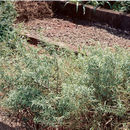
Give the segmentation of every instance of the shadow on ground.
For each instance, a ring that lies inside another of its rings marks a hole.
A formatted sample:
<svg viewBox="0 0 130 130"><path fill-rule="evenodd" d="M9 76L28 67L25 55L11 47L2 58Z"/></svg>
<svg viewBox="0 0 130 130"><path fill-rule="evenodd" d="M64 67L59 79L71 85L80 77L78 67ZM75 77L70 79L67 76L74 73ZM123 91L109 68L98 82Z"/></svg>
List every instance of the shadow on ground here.
<svg viewBox="0 0 130 130"><path fill-rule="evenodd" d="M90 21L80 19L65 15L63 15L59 13L58 15L58 13L56 14L52 17L57 18L69 21L74 23L75 24L85 26L94 26L98 28L106 30L110 33L119 37L120 37L130 40L130 32L128 31L123 30L114 28L105 24L102 24Z"/></svg>
<svg viewBox="0 0 130 130"><path fill-rule="evenodd" d="M14 129L14 127L10 127L10 126L1 122L0 123L0 130L23 130L23 129L19 127L15 127Z"/></svg>

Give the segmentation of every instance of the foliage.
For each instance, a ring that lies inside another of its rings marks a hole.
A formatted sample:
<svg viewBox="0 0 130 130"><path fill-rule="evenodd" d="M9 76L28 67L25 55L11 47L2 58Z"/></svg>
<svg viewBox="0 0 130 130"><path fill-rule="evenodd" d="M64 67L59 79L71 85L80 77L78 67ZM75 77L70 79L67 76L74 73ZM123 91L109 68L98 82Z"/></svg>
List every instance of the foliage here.
<svg viewBox="0 0 130 130"><path fill-rule="evenodd" d="M122 1L120 2L115 2L112 6L113 9L119 11L130 13L130 1Z"/></svg>
<svg viewBox="0 0 130 130"><path fill-rule="evenodd" d="M101 7L111 9L116 11L120 11L129 13L130 11L130 2L128 1L90 1L89 4L95 6L95 8Z"/></svg>
<svg viewBox="0 0 130 130"><path fill-rule="evenodd" d="M12 25L14 21L16 16L16 12L12 2L8 2L2 1L0 3L0 41L1 43L4 39L8 40L9 36L8 33L9 35L10 31L12 31Z"/></svg>
<svg viewBox="0 0 130 130"><path fill-rule="evenodd" d="M28 109L33 113L33 120L37 123L43 124L47 126L66 125L70 122L69 127L74 128L79 128L83 122L81 120L85 121L86 120L88 124L84 124L84 127L88 129L91 128L103 128L104 124L111 118L113 123L115 127L119 121L118 122L117 118L123 119L127 119L128 103L129 90L130 66L129 64L130 60L130 56L127 50L116 48L112 50L108 48L103 49L99 47L91 47L83 51L84 55L83 57L80 53L77 57L73 53L69 56L65 54L61 56L54 53L50 56L45 53L38 55L38 53L41 48L36 49L32 48L27 49L23 47L21 50L23 52L22 55L17 54L9 56L2 56L0 64L1 89L4 94L3 103L12 110L16 112ZM27 121L30 118L26 117ZM77 125L73 126L76 122ZM87 119L89 115L90 119ZM115 120L116 118L117 122Z"/></svg>
<svg viewBox="0 0 130 130"><path fill-rule="evenodd" d="M83 13L84 15L86 11L85 8L86 5L90 5L94 6L94 9L96 9L100 7L101 7L114 10L116 11L120 11L130 13L130 2L128 1L108 1L110 0L102 1L95 0L93 1L89 1L75 0L71 0L68 2L66 2L66 4L70 2L75 3L76 3L76 12L78 12L78 8L80 4L81 5L83 6Z"/></svg>

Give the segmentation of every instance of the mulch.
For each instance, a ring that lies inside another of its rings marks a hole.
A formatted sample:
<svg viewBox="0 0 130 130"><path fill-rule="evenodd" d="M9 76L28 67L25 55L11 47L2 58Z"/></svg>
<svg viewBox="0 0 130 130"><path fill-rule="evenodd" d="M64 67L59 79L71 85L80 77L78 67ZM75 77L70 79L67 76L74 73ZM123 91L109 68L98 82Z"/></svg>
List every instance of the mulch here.
<svg viewBox="0 0 130 130"><path fill-rule="evenodd" d="M53 15L54 14L52 10L54 9L52 9L53 7L53 2L48 2L44 1L38 2L40 1L32 1L26 0L28 1L19 1L15 2L15 7L18 14L17 21L18 22L22 22L22 21L26 22L30 20L32 20L36 18L38 19L51 18Z"/></svg>
<svg viewBox="0 0 130 130"><path fill-rule="evenodd" d="M24 21L25 23L25 27L27 27L27 30L30 31L30 35L35 35L37 34L37 30L40 30L40 35L48 38L56 42L63 42L69 45L76 46L91 45L96 44L99 42L104 46L108 45L109 46L118 45L126 48L130 47L130 32L124 31L117 29L111 28L110 26L97 23L95 23L84 20L77 19L55 14L55 10L54 2L50 2L42 1L43 2L35 1L31 1L27 0L29 1L19 1L15 3L17 12L18 12L19 16L17 17L17 21L18 23ZM37 39L39 39L38 36Z"/></svg>
<svg viewBox="0 0 130 130"><path fill-rule="evenodd" d="M62 17L54 17L50 19L46 18L42 20L38 19L36 19L29 21L24 24L26 28L30 33L30 35L38 35L36 34L40 33L41 37L43 36L48 38L55 42L61 42L66 44L67 45L75 47L90 45L95 45L99 43L103 46L112 46L117 45L125 48L129 48L130 46L130 32L124 31L117 29L112 28L107 25L102 25L98 23L94 23L86 21L81 20L73 19ZM36 38L39 39L39 37Z"/></svg>

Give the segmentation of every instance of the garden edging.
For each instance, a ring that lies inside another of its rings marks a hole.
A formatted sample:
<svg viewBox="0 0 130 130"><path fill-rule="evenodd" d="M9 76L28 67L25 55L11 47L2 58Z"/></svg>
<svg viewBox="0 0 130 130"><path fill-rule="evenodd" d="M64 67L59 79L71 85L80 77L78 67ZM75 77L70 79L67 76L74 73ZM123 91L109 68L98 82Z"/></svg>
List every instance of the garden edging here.
<svg viewBox="0 0 130 130"><path fill-rule="evenodd" d="M57 13L60 13L64 15L70 16L74 18L79 18L83 20L86 20L94 22L98 22L102 24L107 24L111 26L112 27L117 28L123 30L130 31L130 14L126 14L119 12L111 10L99 8L95 10L94 11L94 7L87 5L85 8L85 14L83 14L83 9L82 5L79 5L78 10L78 12L76 12L76 5L72 3L68 3L66 6L64 2L55 2L56 10L57 8Z"/></svg>

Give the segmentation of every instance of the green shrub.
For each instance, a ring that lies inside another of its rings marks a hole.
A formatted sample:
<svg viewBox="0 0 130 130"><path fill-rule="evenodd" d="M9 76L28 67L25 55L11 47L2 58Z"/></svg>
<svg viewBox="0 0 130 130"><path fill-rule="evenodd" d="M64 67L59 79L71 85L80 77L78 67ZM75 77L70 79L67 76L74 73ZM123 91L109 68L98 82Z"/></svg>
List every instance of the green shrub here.
<svg viewBox="0 0 130 130"><path fill-rule="evenodd" d="M0 75L2 80L1 81L1 91L6 95L2 98L5 105L15 112L23 110L28 109L32 112L34 122L42 124L48 126L63 125L69 127L73 129L77 129L83 127L87 129L94 128L103 128L105 124L108 120L112 119L113 129L119 122L118 118L120 119L127 120L129 88L130 68L130 56L127 50L122 49L118 48L111 49L107 48L103 49L99 47L92 47L82 52L86 55L83 56L79 54L78 57L73 54L68 56L62 54L62 57L54 54L50 56L43 54L38 55L39 49L29 49L21 48L24 54L20 55L16 55L7 60L1 59ZM25 118L29 121L29 116Z"/></svg>
<svg viewBox="0 0 130 130"><path fill-rule="evenodd" d="M8 40L9 35L8 35L13 28L12 27L12 26L17 14L16 13L15 9L12 2L8 2L2 1L0 3L0 41L1 43L4 39Z"/></svg>
<svg viewBox="0 0 130 130"><path fill-rule="evenodd" d="M15 10L14 4L13 2L5 1L1 1L0 4L0 51L1 49L0 54L0 56L5 55L5 57L10 54L14 53L14 51L16 52L15 48L20 49L16 47L20 46L18 47L22 46L23 43L27 40L22 38L24 37L20 36L19 31L21 29L16 29L13 24L13 22L14 22L17 15L16 11Z"/></svg>

